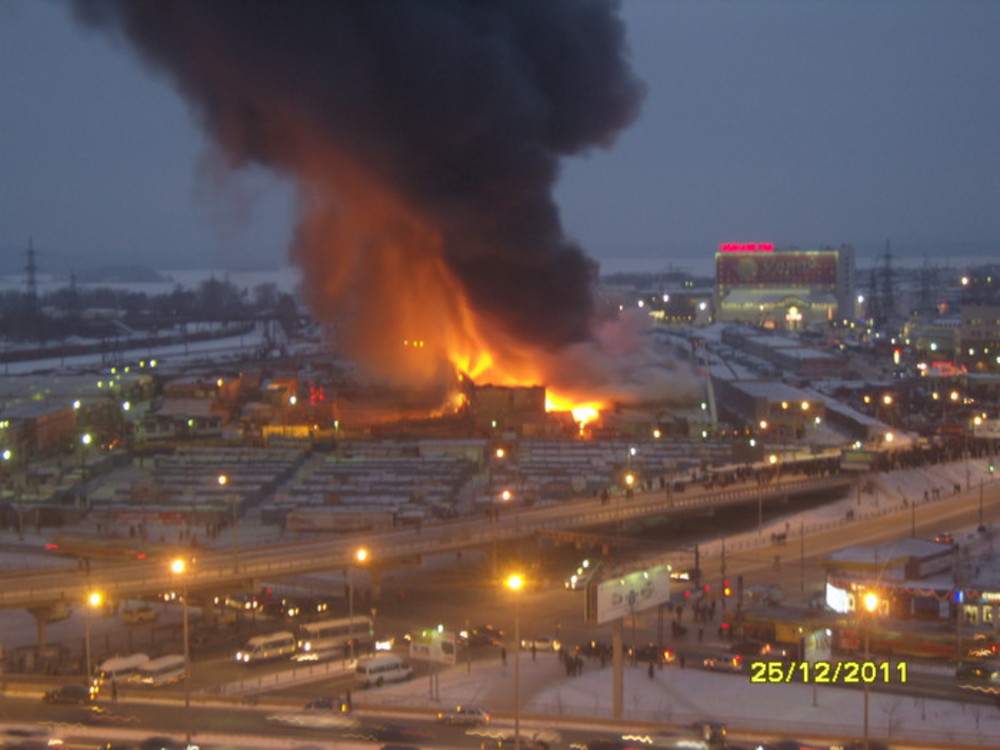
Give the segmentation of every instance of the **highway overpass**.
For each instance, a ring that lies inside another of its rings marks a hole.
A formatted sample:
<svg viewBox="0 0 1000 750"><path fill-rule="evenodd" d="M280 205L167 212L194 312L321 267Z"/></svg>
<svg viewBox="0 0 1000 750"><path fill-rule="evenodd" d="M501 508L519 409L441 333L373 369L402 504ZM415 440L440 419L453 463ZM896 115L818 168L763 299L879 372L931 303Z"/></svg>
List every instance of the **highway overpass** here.
<svg viewBox="0 0 1000 750"><path fill-rule="evenodd" d="M538 532L585 528L652 516L675 516L741 505L765 505L819 493L830 495L846 493L858 479L854 474L773 482L760 486L747 484L720 490L690 489L683 493L668 493L663 490L636 492L633 496L617 495L607 499L589 498L528 508L510 509L493 518L484 515L382 532L329 536L314 540L225 551L191 550L186 574L171 573L168 559L156 558L118 563L92 563L87 571L75 566L55 570L11 572L0 576L0 608L22 608L34 611L41 621L49 608L83 602L90 591L100 590L110 601L182 590L207 594L246 589L264 581L358 565L354 555L361 546L369 551L367 564L374 569L397 560L478 547L530 536Z"/></svg>

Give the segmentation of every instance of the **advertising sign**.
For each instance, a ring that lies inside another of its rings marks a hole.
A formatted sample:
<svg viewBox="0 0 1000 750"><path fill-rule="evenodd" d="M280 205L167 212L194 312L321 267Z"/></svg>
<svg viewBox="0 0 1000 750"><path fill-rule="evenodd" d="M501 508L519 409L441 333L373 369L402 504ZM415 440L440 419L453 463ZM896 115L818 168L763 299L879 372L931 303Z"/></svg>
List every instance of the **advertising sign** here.
<svg viewBox="0 0 1000 750"><path fill-rule="evenodd" d="M837 283L837 254L830 251L790 251L768 253L730 252L716 254L716 279L719 286L725 288L767 286L826 286L835 287Z"/></svg>
<svg viewBox="0 0 1000 750"><path fill-rule="evenodd" d="M434 628L424 630L414 635L410 642L409 655L411 659L428 661L452 665L456 664L456 641L454 632Z"/></svg>
<svg viewBox="0 0 1000 750"><path fill-rule="evenodd" d="M591 581L587 586L586 619L590 622L600 624L652 608L669 601L670 597L671 565L658 565L653 567L624 574Z"/></svg>

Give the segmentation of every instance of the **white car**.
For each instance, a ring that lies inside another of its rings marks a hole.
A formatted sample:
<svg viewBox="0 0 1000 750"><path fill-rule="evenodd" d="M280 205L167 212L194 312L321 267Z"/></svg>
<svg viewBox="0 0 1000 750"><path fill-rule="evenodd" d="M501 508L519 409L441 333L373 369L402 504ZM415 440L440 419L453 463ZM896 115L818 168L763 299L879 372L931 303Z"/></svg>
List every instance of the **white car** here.
<svg viewBox="0 0 1000 750"><path fill-rule="evenodd" d="M522 650L530 650L533 648L537 651L547 651L558 652L562 647L561 641L552 636L545 635L538 636L533 639L522 639L521 644Z"/></svg>
<svg viewBox="0 0 1000 750"><path fill-rule="evenodd" d="M475 705L458 705L452 710L438 713L438 721L442 723L454 725L476 726L486 724L490 721L490 714L485 708Z"/></svg>

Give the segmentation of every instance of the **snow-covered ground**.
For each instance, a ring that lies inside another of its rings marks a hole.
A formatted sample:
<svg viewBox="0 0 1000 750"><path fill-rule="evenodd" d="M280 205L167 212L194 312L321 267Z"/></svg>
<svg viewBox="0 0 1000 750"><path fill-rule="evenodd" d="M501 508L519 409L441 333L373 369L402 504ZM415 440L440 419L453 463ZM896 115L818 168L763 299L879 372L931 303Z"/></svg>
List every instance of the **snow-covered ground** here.
<svg viewBox="0 0 1000 750"><path fill-rule="evenodd" d="M728 675L672 665L654 672L652 679L642 666L625 668L622 727L653 720L683 724L706 717L727 722L733 732L756 734L763 738L780 734L862 737L864 696L861 687L843 688L792 685L751 684L747 675ZM889 739L896 748L902 740L914 740L935 743L963 743L983 747L1000 747L1000 710L991 706L888 695L872 690L869 695L869 736ZM548 717L526 719L527 727L551 726L559 721L612 718L612 679L611 665L603 669L589 661L580 676L568 678L554 654L539 654L536 661L524 654L520 655L522 714ZM498 660L451 667L440 673L437 700L430 698L427 679L362 693L355 702L362 707L443 706L462 702L477 703L504 714L507 722L514 706L514 662L510 656L505 667Z"/></svg>

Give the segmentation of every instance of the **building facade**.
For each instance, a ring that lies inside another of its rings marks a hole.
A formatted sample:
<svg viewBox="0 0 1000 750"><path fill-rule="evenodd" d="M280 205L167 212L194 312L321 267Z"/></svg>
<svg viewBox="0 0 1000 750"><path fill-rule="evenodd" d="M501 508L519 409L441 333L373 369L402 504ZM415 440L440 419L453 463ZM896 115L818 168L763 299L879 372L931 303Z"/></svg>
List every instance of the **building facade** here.
<svg viewBox="0 0 1000 750"><path fill-rule="evenodd" d="M770 329L800 330L808 326L831 324L855 319L857 310L854 280L854 253L852 248L808 250L779 250L769 243L723 243L716 255L715 309L718 321L742 322Z"/></svg>

